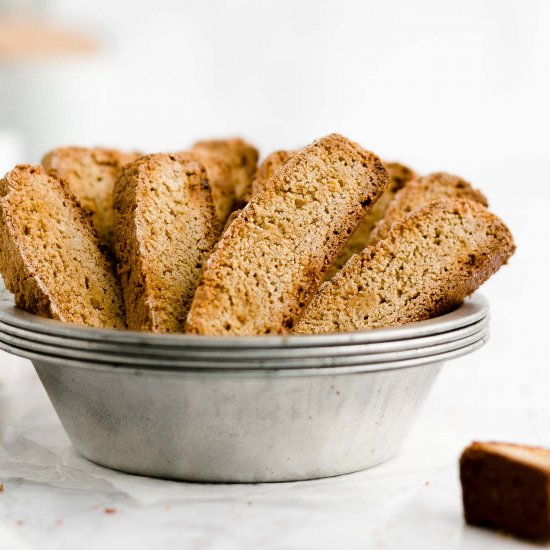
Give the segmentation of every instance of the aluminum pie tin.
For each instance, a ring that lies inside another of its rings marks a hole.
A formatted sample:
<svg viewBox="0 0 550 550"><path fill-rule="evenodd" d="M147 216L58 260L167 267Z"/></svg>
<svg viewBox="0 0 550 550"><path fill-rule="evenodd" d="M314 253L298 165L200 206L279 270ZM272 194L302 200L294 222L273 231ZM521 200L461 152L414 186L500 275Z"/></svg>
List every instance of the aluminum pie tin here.
<svg viewBox="0 0 550 550"><path fill-rule="evenodd" d="M115 356L134 356L172 359L211 360L225 362L234 360L234 354L230 354L224 349L206 349L169 346L164 348L101 342L75 339L35 332L6 324L0 321L0 335L4 335L5 343L15 343L14 338L21 338L21 346L46 352L51 351L47 348L33 348L24 342L70 349L87 353L98 353L96 359L100 359L101 354L107 354L109 359ZM276 357L294 359L312 357L325 357L366 354L365 355L416 349L445 344L475 335L489 325L489 315L474 323L450 332L392 342L378 342L364 344L303 348L292 347L279 349ZM273 358L273 349L251 349L241 348L238 357L242 361Z"/></svg>
<svg viewBox="0 0 550 550"><path fill-rule="evenodd" d="M212 482L267 482L303 480L345 474L374 466L388 460L399 451L443 364L473 352L486 342L483 338L472 344L446 353L378 364L365 363L357 366L290 369L172 369L113 366L105 363L78 361L23 350L21 354L31 360L75 449L85 457L99 464L130 473L164 478Z"/></svg>
<svg viewBox="0 0 550 550"><path fill-rule="evenodd" d="M93 462L129 473L174 479L214 482L264 482L303 480L344 474L375 466L395 455L401 447L443 364L478 350L488 341L488 303L478 295L445 316L396 328L345 334L249 338L146 334L74 327L21 312L5 301L0 306L0 348L31 360L75 449Z"/></svg>
<svg viewBox="0 0 550 550"><path fill-rule="evenodd" d="M0 302L0 321L9 325L34 332L71 339L154 348L172 347L186 349L220 349L235 353L237 349L271 349L304 348L354 345L381 342L393 342L451 332L457 329L473 324L487 316L489 309L486 299L478 294L465 300L458 308L451 312L433 319L396 327L348 333L339 333L312 335L278 335L247 337L215 336L201 336L185 334L162 334L83 327L43 318L25 312L15 307L11 298L1 297Z"/></svg>

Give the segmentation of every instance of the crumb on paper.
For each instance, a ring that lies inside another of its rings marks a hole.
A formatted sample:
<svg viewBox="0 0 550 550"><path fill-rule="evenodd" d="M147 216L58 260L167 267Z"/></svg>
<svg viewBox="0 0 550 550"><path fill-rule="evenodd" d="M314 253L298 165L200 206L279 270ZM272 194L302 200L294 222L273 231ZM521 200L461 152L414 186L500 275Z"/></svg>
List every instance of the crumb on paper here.
<svg viewBox="0 0 550 550"><path fill-rule="evenodd" d="M56 521L56 525L59 525L60 526L64 524L64 519L62 518L58 518Z"/></svg>
<svg viewBox="0 0 550 550"><path fill-rule="evenodd" d="M20 526L24 525L25 522L22 520L16 520L16 525Z"/></svg>
<svg viewBox="0 0 550 550"><path fill-rule="evenodd" d="M247 505L250 506L252 506L253 502L252 504L252 501L248 500L250 501L247 501Z"/></svg>
<svg viewBox="0 0 550 550"><path fill-rule="evenodd" d="M4 484L2 483L0 483L0 492L4 492Z"/></svg>
<svg viewBox="0 0 550 550"><path fill-rule="evenodd" d="M430 484L430 481L428 481L430 480L426 481L423 483L427 486L431 485Z"/></svg>
<svg viewBox="0 0 550 550"><path fill-rule="evenodd" d="M171 506L169 505L165 505L164 509L166 510L164 511L171 511Z"/></svg>
<svg viewBox="0 0 550 550"><path fill-rule="evenodd" d="M113 514L117 512L117 509L113 507L108 507L104 508L104 513L107 514Z"/></svg>

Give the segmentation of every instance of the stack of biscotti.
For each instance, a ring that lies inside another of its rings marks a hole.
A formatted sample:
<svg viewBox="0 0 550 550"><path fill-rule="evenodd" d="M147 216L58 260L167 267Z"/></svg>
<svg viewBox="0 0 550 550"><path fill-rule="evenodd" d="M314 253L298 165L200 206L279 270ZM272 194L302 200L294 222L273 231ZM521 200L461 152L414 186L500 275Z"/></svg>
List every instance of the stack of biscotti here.
<svg viewBox="0 0 550 550"><path fill-rule="evenodd" d="M445 313L458 305L510 258L514 251L513 239L508 229L501 220L478 203L466 200L442 200L432 202L410 213L402 222L392 225L387 238L351 258L340 272L322 286L312 301L305 309L295 329L297 333L343 332L392 326L423 320Z"/></svg>
<svg viewBox="0 0 550 550"><path fill-rule="evenodd" d="M317 141L292 156L238 214L223 234L216 248L208 260L188 315L186 330L197 334L244 335L279 333L291 329L321 283L327 270L338 255L358 224L384 190L388 182L388 174L379 158L340 135L333 134Z"/></svg>
<svg viewBox="0 0 550 550"><path fill-rule="evenodd" d="M0 201L0 270L21 309L78 324L159 332L186 332L208 335L257 335L293 332L302 334L369 329L412 322L439 315L456 306L508 260L515 250L512 236L503 222L488 211L485 196L459 177L444 173L419 176L402 164L383 162L373 153L339 134L330 134L299 150L273 152L257 167L257 148L239 138L198 142L184 153L142 155L109 149L72 147L58 148L44 156L43 167L18 166L3 179Z"/></svg>
<svg viewBox="0 0 550 550"><path fill-rule="evenodd" d="M55 173L66 182L70 190L78 200L81 207L89 213L100 240L108 249L113 250L114 244L113 214L112 203L113 186L123 166L139 157L140 153L128 153L112 149L75 147L63 147L52 150L42 158L42 166L50 173Z"/></svg>

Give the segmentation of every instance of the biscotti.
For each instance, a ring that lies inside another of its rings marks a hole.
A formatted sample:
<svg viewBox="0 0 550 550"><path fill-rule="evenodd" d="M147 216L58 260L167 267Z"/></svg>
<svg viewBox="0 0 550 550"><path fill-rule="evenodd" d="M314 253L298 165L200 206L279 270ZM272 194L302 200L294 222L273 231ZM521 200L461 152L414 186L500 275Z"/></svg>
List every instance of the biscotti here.
<svg viewBox="0 0 550 550"><path fill-rule="evenodd" d="M340 135L332 134L313 143L292 157L283 168L275 173L262 191L251 200L224 232L218 245L208 261L189 313L186 327L189 332L202 334L245 335L279 333L289 330L302 309L320 284L327 268L339 253L355 227L386 187L388 180L387 172L379 158Z"/></svg>
<svg viewBox="0 0 550 550"><path fill-rule="evenodd" d="M211 187L216 213L222 227L232 211L242 207L250 193L252 181L256 171L258 156L258 150L241 138L201 141L194 144L191 151L206 168Z"/></svg>
<svg viewBox="0 0 550 550"><path fill-rule="evenodd" d="M139 153L127 153L111 149L74 147L62 147L53 150L45 155L41 163L47 171L56 173L67 182L68 186L83 208L91 214L93 223L101 241L112 251L113 245L113 223L112 196L113 186L123 165L136 159Z"/></svg>
<svg viewBox="0 0 550 550"><path fill-rule="evenodd" d="M433 317L447 312L459 304L507 261L515 249L512 237L506 225L479 203L463 200L438 200L410 213L402 222L393 225L386 239L366 248L361 255L354 255L338 273L321 287L315 297L305 310L295 329L296 334L343 332L400 325Z"/></svg>
<svg viewBox="0 0 550 550"><path fill-rule="evenodd" d="M392 201L398 191L404 187L404 185L415 177L415 173L409 168L399 163L392 162L390 163L384 163L390 177L389 183L385 191L376 202L370 212L366 214L349 240L342 252L331 267L327 275L327 279L331 278L347 261L354 254L361 253L367 245L371 231L375 225L383 216L388 206Z"/></svg>
<svg viewBox="0 0 550 550"><path fill-rule="evenodd" d="M394 162L384 163L389 175L389 183L385 190L375 203L370 211L365 215L348 241L341 253L328 270L326 278L330 279L347 261L353 254L361 252L367 244L369 236L374 226L383 216L386 209L400 189L409 181L413 179L416 175L411 169L402 164ZM295 152L291 151L280 150L272 153L266 157L260 166L252 185L252 195L260 191L275 171L285 164Z"/></svg>
<svg viewBox="0 0 550 550"><path fill-rule="evenodd" d="M550 449L511 444L490 442L486 443L475 442L464 450L460 459L460 474L465 520L469 524L497 529L516 536L540 542L550 542Z"/></svg>
<svg viewBox="0 0 550 550"><path fill-rule="evenodd" d="M271 153L264 159L258 168L251 186L251 196L252 196L260 192L275 172L285 164L291 158L295 151L278 150Z"/></svg>
<svg viewBox="0 0 550 550"><path fill-rule="evenodd" d="M367 244L374 244L386 237L392 224L402 219L410 212L434 200L441 199L465 199L474 201L488 207L487 198L479 191L475 189L467 182L461 178L447 173L439 172L415 179L409 182L396 194L394 199L387 205L382 218L374 227L367 240Z"/></svg>
<svg viewBox="0 0 550 550"><path fill-rule="evenodd" d="M96 327L125 328L125 321L122 294L111 264L101 251L89 217L80 207L64 182L56 174L48 175L43 167L18 165L0 181L0 268L7 288L14 294L17 306L29 312L71 323Z"/></svg>
<svg viewBox="0 0 550 550"><path fill-rule="evenodd" d="M128 324L131 329L159 332L182 332L183 327L202 267L219 234L219 230L205 168L190 154L157 154L145 156L126 166L115 185L113 202L115 217L116 251L119 262L119 271L124 292Z"/></svg>

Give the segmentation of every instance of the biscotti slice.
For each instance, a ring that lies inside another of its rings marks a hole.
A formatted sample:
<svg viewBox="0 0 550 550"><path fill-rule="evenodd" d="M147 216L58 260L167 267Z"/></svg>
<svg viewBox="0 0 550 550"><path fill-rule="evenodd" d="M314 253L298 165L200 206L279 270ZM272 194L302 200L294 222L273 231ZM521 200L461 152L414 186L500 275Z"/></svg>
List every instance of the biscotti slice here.
<svg viewBox="0 0 550 550"><path fill-rule="evenodd" d="M110 263L100 250L89 216L80 207L64 182L56 174L48 175L43 167L19 165L7 174L0 182L0 267L6 286L15 296L17 306L27 311L66 322L96 327L125 328L125 321L121 290Z"/></svg>
<svg viewBox="0 0 550 550"><path fill-rule="evenodd" d="M247 335L280 333L289 329L322 280L326 269L338 254L357 224L382 192L387 183L387 173L378 157L340 135L332 134L313 143L292 157L283 168L275 173L261 192L255 196L226 229L206 265L201 284L197 289L187 321L187 330L194 333L220 335Z"/></svg>
<svg viewBox="0 0 550 550"><path fill-rule="evenodd" d="M409 168L402 164L393 162L389 163L384 162L385 166L390 176L390 181L385 191L376 202L370 212L367 213L351 237L342 252L331 267L327 274L327 279L332 278L337 271L342 267L353 254L360 253L366 246L371 232L376 223L383 217L388 206L392 201L399 190L403 188L406 183L415 177L415 173Z"/></svg>
<svg viewBox="0 0 550 550"><path fill-rule="evenodd" d="M505 443L489 442L485 443L475 442L465 449L460 459L460 472L465 520L469 524L501 530L519 537L541 542L550 542L550 449Z"/></svg>
<svg viewBox="0 0 550 550"><path fill-rule="evenodd" d="M223 225L232 211L242 207L250 193L251 184L256 171L258 156L257 149L245 141L239 138L201 141L194 144L191 151L206 168L211 187L218 220Z"/></svg>
<svg viewBox="0 0 550 550"><path fill-rule="evenodd" d="M471 201L455 200L439 200L413 212L400 223L395 224L385 240L365 249L361 255L354 255L331 280L323 284L297 324L294 332L303 334L353 331L399 325L430 318L447 312L459 304L504 264L515 250L511 233L504 223L480 204Z"/></svg>
<svg viewBox="0 0 550 550"><path fill-rule="evenodd" d="M461 178L447 173L439 172L415 179L407 183L395 196L394 200L387 205L383 217L375 226L369 236L366 244L374 244L386 237L392 224L403 219L408 213L432 201L439 199L465 199L474 201L488 207L487 198L479 191L475 189L467 182Z"/></svg>
<svg viewBox="0 0 550 550"><path fill-rule="evenodd" d="M47 171L57 173L67 184L83 208L91 214L93 223L102 243L112 250L114 233L113 226L112 193L114 183L118 177L121 167L141 156L137 153L127 153L111 149L100 148L62 147L53 150L45 155L41 163Z"/></svg>
<svg viewBox="0 0 550 550"><path fill-rule="evenodd" d="M295 153L295 151L278 150L271 153L264 159L258 168L252 184L250 197L258 193L263 189L265 185L277 170L283 166Z"/></svg>
<svg viewBox="0 0 550 550"><path fill-rule="evenodd" d="M115 184L113 205L115 214L116 249L124 294L129 329L159 332L182 332L185 320L203 265L217 238L219 230L205 168L191 154L157 154L145 156L126 166Z"/></svg>

